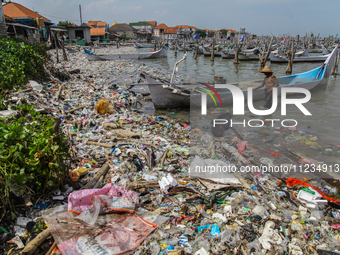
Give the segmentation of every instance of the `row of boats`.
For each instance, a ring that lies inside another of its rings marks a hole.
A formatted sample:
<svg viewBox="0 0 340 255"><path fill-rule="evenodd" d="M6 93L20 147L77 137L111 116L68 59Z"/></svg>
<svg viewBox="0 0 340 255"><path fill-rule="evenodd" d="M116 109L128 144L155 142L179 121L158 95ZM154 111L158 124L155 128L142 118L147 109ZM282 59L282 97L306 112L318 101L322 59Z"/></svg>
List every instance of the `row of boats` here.
<svg viewBox="0 0 340 255"><path fill-rule="evenodd" d="M199 88L207 88L203 85L197 84L191 87L185 86L177 86L159 78L144 73L140 75L146 79L146 83L149 88L153 103L156 109L181 108L200 107L202 95L207 93L206 90ZM311 90L326 84L331 74L338 52L338 46L336 46L332 52L333 53L328 54L326 59L322 65L317 68L301 73L277 78L279 83L278 94L280 95L282 87L291 87L304 88L308 90ZM227 105L233 103L232 93L228 89L218 88L211 84L210 86L214 87L222 102ZM264 81L262 80L248 81L246 86L240 82L229 84L242 88L245 100L247 97L247 91L248 87L257 87ZM263 100L265 95L263 88L253 91L253 101ZM214 106L216 103L214 98L206 96L208 106Z"/></svg>
<svg viewBox="0 0 340 255"><path fill-rule="evenodd" d="M324 62L330 54L330 51L326 49L324 45L321 45L319 51L317 51L314 49L311 50L309 46L300 50L297 50L294 54L293 62ZM264 53L262 47L255 47L248 50L247 45L244 48L239 50L238 60L243 61L253 61L251 60L259 61ZM212 57L212 44L207 44L205 45L201 45L197 47L180 45L178 46L170 45L169 48L173 50L186 51L197 51L197 54L202 54L206 57ZM235 59L235 47L231 46L220 45L216 45L214 48L214 57L220 57L223 59ZM273 50L271 51L268 59L272 62L277 63L284 63L288 62L287 50L283 47L278 47L272 46ZM323 55L310 55L311 52L321 52Z"/></svg>
<svg viewBox="0 0 340 255"><path fill-rule="evenodd" d="M206 84L202 85L204 83L190 84L194 86L179 86L174 84L170 81L163 80L144 73L140 74L145 78L146 84L149 88L153 103L156 109L179 108L186 108L200 106L202 94L207 93L205 88ZM304 88L310 90L326 84L331 73L336 59L338 55L338 45L336 45L331 53L324 55L316 56L318 61L324 62L321 66L309 71L293 75L281 77L277 78L279 83L279 95L281 87L293 87ZM164 45L157 51L126 54L98 55L88 50L84 50L89 60L100 60L129 59L141 59L167 57L168 47ZM232 104L232 94L228 89L218 88L212 83L211 86L219 95L224 104ZM242 88L245 98L247 98L247 87L257 87L261 84L263 80L257 80L243 84L237 83L229 84ZM308 48L295 52L294 59L305 59L309 57ZM264 88L253 91L253 101L264 99ZM275 61L275 59L284 59L284 54L280 55L282 50L279 48L271 53L271 61ZM243 50L244 54L253 55L257 54L254 48ZM214 106L216 101L213 97L207 97L207 105ZM182 61L182 58L175 66ZM184 57L188 56L185 52Z"/></svg>

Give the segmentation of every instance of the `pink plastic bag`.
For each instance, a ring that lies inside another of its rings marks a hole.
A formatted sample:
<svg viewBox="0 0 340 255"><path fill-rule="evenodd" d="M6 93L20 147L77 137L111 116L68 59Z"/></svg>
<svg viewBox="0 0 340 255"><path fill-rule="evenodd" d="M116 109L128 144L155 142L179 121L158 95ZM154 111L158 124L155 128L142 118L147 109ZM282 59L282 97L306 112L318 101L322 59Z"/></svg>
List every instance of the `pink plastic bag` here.
<svg viewBox="0 0 340 255"><path fill-rule="evenodd" d="M69 195L68 200L68 211L73 213L79 215L83 212L93 207L93 201L92 203L93 196L106 195L106 196L130 198L132 202L137 203L138 198L138 194L132 191L126 189L117 185L111 183L106 185L100 189L85 189L73 192ZM126 209L122 208L116 211L127 212L131 212L131 208Z"/></svg>
<svg viewBox="0 0 340 255"><path fill-rule="evenodd" d="M238 152L243 152L245 149L247 143L243 141L239 141L237 144Z"/></svg>
<svg viewBox="0 0 340 255"><path fill-rule="evenodd" d="M78 219L72 213L66 211L62 212L59 212L44 216L44 220L48 225L60 252L64 255L109 255L122 254L133 250L154 230L157 225L146 221L136 214L125 213L121 214L107 214L98 216L94 225L89 225Z"/></svg>

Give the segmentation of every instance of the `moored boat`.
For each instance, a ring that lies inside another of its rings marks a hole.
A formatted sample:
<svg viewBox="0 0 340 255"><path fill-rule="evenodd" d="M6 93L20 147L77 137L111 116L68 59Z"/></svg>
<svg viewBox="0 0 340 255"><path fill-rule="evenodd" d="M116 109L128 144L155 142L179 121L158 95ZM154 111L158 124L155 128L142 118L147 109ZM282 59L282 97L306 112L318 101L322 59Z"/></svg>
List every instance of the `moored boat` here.
<svg viewBox="0 0 340 255"><path fill-rule="evenodd" d="M166 58L167 56L168 48L164 46L160 49L156 51L150 52L135 53L121 54L114 54L104 55L94 54L91 52L89 53L85 51L88 60L91 61L107 61L119 59L142 59L161 58Z"/></svg>
<svg viewBox="0 0 340 255"><path fill-rule="evenodd" d="M187 108L191 106L200 107L201 101L201 93L205 93L196 88L193 92L187 89L173 85L168 82L156 77L145 74L143 74L147 81L154 105L156 109L175 108ZM310 90L318 86L327 84L328 79L331 73L334 64L334 60L338 51L337 46L320 67L314 69L309 71L293 75L280 77L277 79L280 85L278 88L279 95L282 87L292 87L303 88ZM239 87L242 91L246 101L247 97L247 87L258 87L263 81L263 79L253 81L232 83L228 85L233 85ZM215 86L215 89L219 95L224 105L232 104L233 100L230 90L222 88L216 88L219 86ZM253 91L253 101L264 100L264 88L260 88L260 89ZM207 105L213 106L215 103L213 99L207 96Z"/></svg>

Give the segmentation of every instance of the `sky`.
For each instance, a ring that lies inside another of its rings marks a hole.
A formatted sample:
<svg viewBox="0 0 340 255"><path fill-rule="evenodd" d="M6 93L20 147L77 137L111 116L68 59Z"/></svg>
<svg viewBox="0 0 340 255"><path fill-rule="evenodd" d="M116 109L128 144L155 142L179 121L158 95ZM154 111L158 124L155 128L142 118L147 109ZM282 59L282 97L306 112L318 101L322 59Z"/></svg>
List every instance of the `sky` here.
<svg viewBox="0 0 340 255"><path fill-rule="evenodd" d="M270 35L287 34L292 36L309 34L313 31L314 35L326 36L340 34L340 27L338 21L340 6L340 0L316 1L312 0L204 0L99 0L18 0L13 1L35 11L56 23L61 20L68 20L76 24L80 25L79 4L81 4L83 22L94 21L104 21L110 24L114 22L121 23L128 23L142 21L155 21L159 24L164 23L168 26L185 25L190 25L198 28L215 30L224 28L238 30L243 27L252 34L260 35Z"/></svg>

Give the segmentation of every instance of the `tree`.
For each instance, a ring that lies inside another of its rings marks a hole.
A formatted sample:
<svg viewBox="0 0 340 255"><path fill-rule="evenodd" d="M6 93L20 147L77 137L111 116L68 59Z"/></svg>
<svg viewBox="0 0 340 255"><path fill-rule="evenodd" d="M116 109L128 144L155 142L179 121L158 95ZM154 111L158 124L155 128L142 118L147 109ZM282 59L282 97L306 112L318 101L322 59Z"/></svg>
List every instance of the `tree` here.
<svg viewBox="0 0 340 255"><path fill-rule="evenodd" d="M74 23L71 22L66 20L67 21L59 21L57 25L57 26L66 27L75 27Z"/></svg>
<svg viewBox="0 0 340 255"><path fill-rule="evenodd" d="M197 29L195 32L195 34L199 34L201 38L202 36L203 38L206 37L206 31L202 29Z"/></svg>
<svg viewBox="0 0 340 255"><path fill-rule="evenodd" d="M227 35L228 33L229 32L225 29L220 29L220 30L223 35Z"/></svg>

